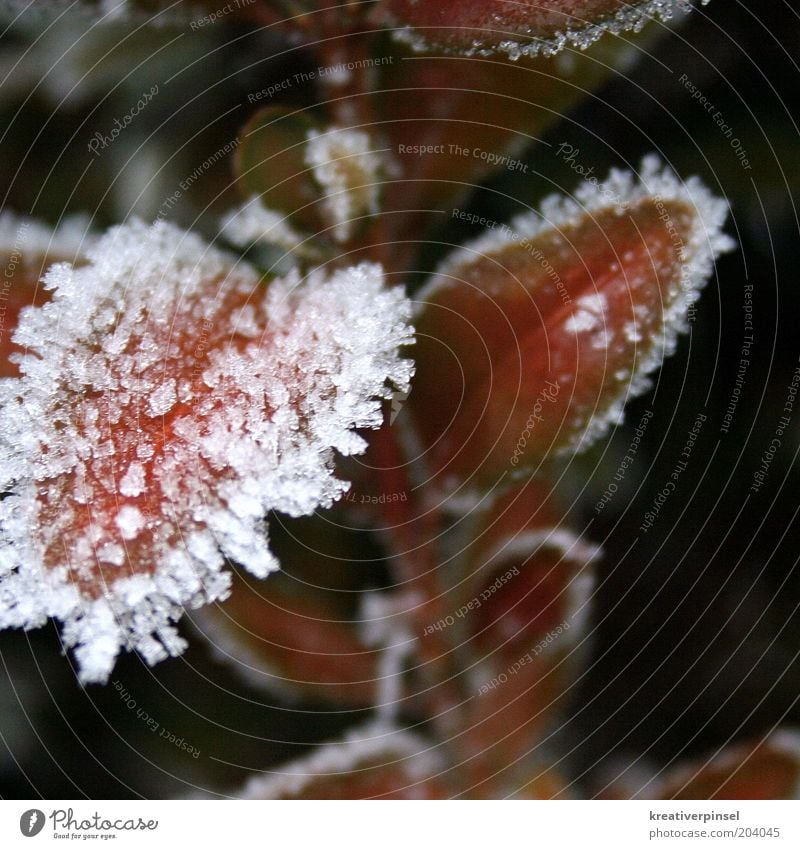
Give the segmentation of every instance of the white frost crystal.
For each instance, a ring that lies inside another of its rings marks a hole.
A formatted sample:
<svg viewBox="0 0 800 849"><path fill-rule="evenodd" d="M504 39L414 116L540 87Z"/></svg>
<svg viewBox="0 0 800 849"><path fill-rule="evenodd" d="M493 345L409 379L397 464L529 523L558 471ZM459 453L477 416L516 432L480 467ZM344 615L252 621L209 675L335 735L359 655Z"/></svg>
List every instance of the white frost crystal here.
<svg viewBox="0 0 800 849"><path fill-rule="evenodd" d="M272 244L290 250L302 243L303 239L288 223L286 217L279 213L263 206L260 197L255 195L241 206L228 213L221 222L221 235L232 244L245 249L261 243Z"/></svg>
<svg viewBox="0 0 800 849"><path fill-rule="evenodd" d="M508 29L500 17L495 30L487 30L485 37L466 47L459 46L457 53L463 56L490 56L497 53L504 53L514 62L523 57L554 56L569 46L583 51L593 44L605 33L617 35L627 32L639 32L648 23L655 20L666 22L672 19L674 15L689 12L693 6L691 0L642 0L638 2L627 2L621 5L620 9L596 22L587 19L584 25L573 26L557 32L550 38L543 38L523 32L512 38L500 38ZM392 29L393 37L398 41L409 44L416 51L427 51L436 40L437 32L433 32L429 41L425 30L405 26L398 26ZM700 0L700 5L705 5L711 0Z"/></svg>
<svg viewBox="0 0 800 849"><path fill-rule="evenodd" d="M365 443L352 429L381 425L381 399L408 388L413 364L398 357L398 347L411 342L410 306L400 290L384 288L381 267L367 263L330 273L317 268L302 280L296 273L265 286L252 269L165 222L150 226L136 222L113 229L87 251L88 263L78 269L60 262L43 279L53 301L23 314L14 339L29 352L18 358L22 377L0 380L0 492L0 627L38 627L50 616L62 620L65 645L74 648L82 682L105 682L122 647L137 651L151 664L182 651L185 645L173 626L184 610L226 597L231 579L223 568L227 557L262 577L279 566L267 546L264 516L271 509L297 516L331 504L349 486L333 475L334 451L347 455L362 451Z"/></svg>
<svg viewBox="0 0 800 849"><path fill-rule="evenodd" d="M360 216L377 213L379 187L380 157L378 152L371 150L371 140L367 133L357 130L332 127L324 132L310 131L307 139L305 161L311 169L315 180L323 191L323 207L332 229L333 238L340 242L345 242L351 237Z"/></svg>

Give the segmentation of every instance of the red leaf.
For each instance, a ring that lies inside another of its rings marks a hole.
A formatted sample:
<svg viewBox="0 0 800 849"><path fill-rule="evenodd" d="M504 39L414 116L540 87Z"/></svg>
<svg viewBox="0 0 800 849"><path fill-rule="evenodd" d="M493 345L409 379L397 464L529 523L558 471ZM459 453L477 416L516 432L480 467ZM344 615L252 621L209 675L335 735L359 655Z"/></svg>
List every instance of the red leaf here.
<svg viewBox="0 0 800 849"><path fill-rule="evenodd" d="M397 347L409 341L408 308L400 291L383 289L381 268L365 264L328 275L315 269L302 281L295 274L264 287L253 270L165 223L149 227L136 223L114 229L91 250L86 267L55 266L45 280L53 301L24 315L15 339L31 351L21 363L22 378L2 382L0 441L6 460L0 485L9 495L0 502L0 626L35 627L53 615L63 620L65 644L75 646L83 681L104 681L121 646L137 649L150 664L181 651L185 645L172 625L187 608L225 597L231 579L222 569L227 557L261 578L279 565L268 548L264 518L271 508L298 517L330 504L348 488L331 474L335 450L345 455L361 452L365 443L351 428L379 426L388 381L405 389L412 365L397 359Z"/></svg>
<svg viewBox="0 0 800 849"><path fill-rule="evenodd" d="M542 502L543 492L534 481L512 490L497 501L483 518L476 530L476 543L469 549L468 564L472 577L473 599L479 602L475 610L465 614L468 631L481 651L497 655L493 662L507 664L533 648L546 653L559 636L574 628L573 635L580 631L591 573L587 568L598 554L598 549L561 527L552 504Z"/></svg>
<svg viewBox="0 0 800 849"><path fill-rule="evenodd" d="M658 786L657 798L683 800L707 799L724 800L765 800L796 799L800 780L800 738L797 733L785 730L774 733L764 740L731 745L705 762L699 759L690 764L683 764L672 771Z"/></svg>
<svg viewBox="0 0 800 849"><path fill-rule="evenodd" d="M585 186L576 193L577 203L551 197L538 212L499 226L453 256L418 298L416 377L408 404L424 462L446 492L466 481L485 484L533 470L550 454L582 450L620 418L625 401L649 388L646 378L674 349L677 335L686 327L685 311L713 269L713 258L732 244L721 232L727 208L695 179L683 184L650 159L644 163L640 183L634 184L631 174L614 173L606 184Z"/></svg>
<svg viewBox="0 0 800 849"><path fill-rule="evenodd" d="M386 0L378 8L378 16L398 28L401 37L421 49L433 45L484 55L493 50L504 51L514 58L523 55L550 54L562 49L566 43L584 48L597 39L604 31L617 32L638 29L652 17L667 21L676 10L686 10L686 3L681 0L596 0L424 0Z"/></svg>
<svg viewBox="0 0 800 849"><path fill-rule="evenodd" d="M231 597L217 609L210 608L201 615L200 627L223 657L229 658L236 670L252 683L276 693L313 698L338 704L371 706L375 701L378 676L379 652L364 645L353 623L337 618L337 612L313 596L305 598L287 593L274 578L260 586L241 578L235 581Z"/></svg>

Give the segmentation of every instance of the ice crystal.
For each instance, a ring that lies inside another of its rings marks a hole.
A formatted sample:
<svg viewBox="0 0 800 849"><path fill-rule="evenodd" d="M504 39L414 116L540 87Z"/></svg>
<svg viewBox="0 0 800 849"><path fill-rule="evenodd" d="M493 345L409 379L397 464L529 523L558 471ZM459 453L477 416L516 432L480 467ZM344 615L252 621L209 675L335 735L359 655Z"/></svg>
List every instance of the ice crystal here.
<svg viewBox="0 0 800 849"><path fill-rule="evenodd" d="M314 178L323 191L323 209L332 229L332 236L339 242L346 242L354 232L358 216L377 213L380 163L379 153L371 150L370 136L360 130L333 128L321 133L315 130L309 132L306 148L306 164L312 169Z"/></svg>
<svg viewBox="0 0 800 849"><path fill-rule="evenodd" d="M244 204L228 213L221 222L221 235L233 245L246 249L262 243L275 245L288 250L292 250L302 243L303 239L288 223L284 215L264 207L259 196L253 196Z"/></svg>
<svg viewBox="0 0 800 849"><path fill-rule="evenodd" d="M303 279L296 273L264 285L254 270L164 222L149 226L136 222L113 229L87 251L87 265L56 264L43 279L52 301L24 312L13 341L29 353L16 356L22 376L0 382L0 485L5 496L0 503L0 627L37 627L50 615L62 621L64 644L74 648L82 682L106 681L120 648L136 649L149 664L180 653L186 645L173 626L183 611L226 596L231 581L223 568L227 557L261 577L278 567L267 545L264 516L270 509L297 516L331 504L348 486L333 475L334 450L346 455L363 451L364 441L351 429L381 424L381 399L408 385L413 365L398 357L398 347L410 341L409 306L400 290L384 288L381 267L366 263L329 274L316 268Z"/></svg>
<svg viewBox="0 0 800 849"><path fill-rule="evenodd" d="M553 32L549 37L543 37L532 28L517 24L516 20L524 10L514 9L514 16L507 22L500 13L493 24L476 20L473 26L460 25L471 32L483 31L481 35L465 42L459 29L451 30L435 27L430 30L404 25L396 19L392 37L419 52L429 51L433 45L452 47L461 55L484 57L503 52L513 61L526 57L556 55L568 47L584 50L591 46L606 32L619 35L625 32L638 32L651 20L669 21L678 13L686 13L692 9L691 0L640 0L640 3L625 3L616 11L597 20L587 20L582 24ZM703 6L711 0L700 0Z"/></svg>

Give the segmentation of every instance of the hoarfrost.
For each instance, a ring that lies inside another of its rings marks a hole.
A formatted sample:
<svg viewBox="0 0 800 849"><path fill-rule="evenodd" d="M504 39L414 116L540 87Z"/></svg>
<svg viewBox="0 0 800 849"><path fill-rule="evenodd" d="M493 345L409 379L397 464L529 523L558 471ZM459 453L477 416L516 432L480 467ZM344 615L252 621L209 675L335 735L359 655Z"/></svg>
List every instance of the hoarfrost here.
<svg viewBox="0 0 800 849"><path fill-rule="evenodd" d="M250 779L243 788L241 798L254 800L283 799L297 796L321 780L328 779L345 778L351 773L379 765L387 768L402 769L408 779L407 792L416 784L441 773L444 768L440 754L420 737L396 726L379 720L350 732L340 741L328 743L307 756L289 764L281 770Z"/></svg>
<svg viewBox="0 0 800 849"><path fill-rule="evenodd" d="M286 217L275 211L264 207L259 196L253 196L241 206L228 213L221 222L221 235L232 244L246 249L260 243L273 244L288 250L294 249L303 242L303 238L288 224Z"/></svg>
<svg viewBox="0 0 800 849"><path fill-rule="evenodd" d="M692 7L692 0L646 0L637 4L624 2L619 10L597 22L587 21L584 26L573 27L555 33L548 39L521 32L510 38L500 38L506 31L502 21L498 22L495 29L487 29L487 34L495 35L495 40L489 38L477 39L469 46L459 46L453 50L464 57L485 57L504 52L513 62L525 57L544 56L554 56L570 46L583 51L593 44L606 32L619 35L625 32L639 32L649 22L655 20L666 22L672 19L675 13L688 13ZM435 29L429 40L423 30L407 26L397 26L391 31L395 40L407 44L414 50L420 52L429 51L437 42ZM711 0L701 0L701 5L705 5Z"/></svg>
<svg viewBox="0 0 800 849"><path fill-rule="evenodd" d="M679 335L688 330L686 306L695 302L711 274L716 257L735 248L735 242L722 231L728 212L728 203L713 195L697 176L682 180L653 154L643 158L638 177L631 172L613 169L605 182L584 182L571 197L552 195L543 201L538 211L525 213L512 220L507 227L489 231L454 252L445 260L432 280L416 297L423 306L441 289L458 286L465 268L487 255L502 263L502 252L514 246L520 249L545 232L565 230L601 213L611 211L620 216L630 215L637 205L646 202L655 203L666 228L673 226L665 205L673 203L685 204L691 215L689 234L681 239L679 257L681 264L680 275L668 275L662 298L659 332L651 335L637 351L636 365L619 394L606 393L605 405L595 409L576 442L563 447L561 454L583 450L622 420L625 402L649 390L651 385L649 377L675 349ZM565 329L576 332L599 331L595 347L609 347L613 337L604 324L604 303L601 292L579 298L571 317L565 321ZM641 344L640 334L634 325L623 328L627 341ZM635 305L633 314L639 316L641 305Z"/></svg>
<svg viewBox="0 0 800 849"><path fill-rule="evenodd" d="M352 234L359 216L377 213L379 184L380 158L379 153L370 149L370 136L362 131L333 127L322 133L312 129L308 135L305 159L307 165L312 169L314 178L323 191L323 205L332 228L332 235L338 242L346 242Z"/></svg>
<svg viewBox="0 0 800 849"><path fill-rule="evenodd" d="M271 509L298 516L329 505L348 488L333 473L334 451L349 455L363 450L364 442L351 429L381 424L381 400L408 389L413 364L398 357L398 347L412 342L409 304L399 289L385 289L381 267L366 263L330 274L315 268L304 280L296 273L265 286L254 270L165 222L149 226L136 222L113 229L87 251L87 265L55 264L43 280L53 300L22 315L14 341L29 352L16 358L22 377L0 380L0 486L7 495L0 502L0 627L37 627L53 616L63 622L63 640L74 652L82 682L105 682L121 647L138 651L149 664L181 652L186 645L173 626L185 610L226 597L231 580L223 568L227 557L262 577L279 566L268 548L264 516Z"/></svg>

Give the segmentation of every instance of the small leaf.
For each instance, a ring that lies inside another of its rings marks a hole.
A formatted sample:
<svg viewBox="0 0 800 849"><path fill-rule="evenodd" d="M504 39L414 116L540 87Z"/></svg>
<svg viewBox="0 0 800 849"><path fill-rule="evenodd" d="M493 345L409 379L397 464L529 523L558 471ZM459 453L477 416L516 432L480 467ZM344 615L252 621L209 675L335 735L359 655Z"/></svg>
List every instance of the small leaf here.
<svg viewBox="0 0 800 849"><path fill-rule="evenodd" d="M475 531L476 541L470 549L467 562L472 578L469 582L473 600L478 600L478 607L465 615L468 632L482 652L497 653L502 662L514 660L543 641L540 652L546 652L556 639L571 629L573 637L581 632L586 614L586 601L592 578L589 567L599 554L599 549L559 525L553 505L542 502L542 492L534 480L510 491L500 498L484 516Z"/></svg>
<svg viewBox="0 0 800 849"><path fill-rule="evenodd" d="M267 107L256 112L241 131L241 142L235 154L235 168L241 193L248 201L254 196L260 196L264 207L281 212L287 219L287 224L315 233L323 227L317 202L320 193L305 159L307 135L317 126L309 116L286 107Z"/></svg>
<svg viewBox="0 0 800 849"><path fill-rule="evenodd" d="M326 744L307 757L293 762L278 770L250 780L243 790L242 798L254 800L300 799L322 800L399 799L448 799L445 785L438 776L441 771L441 764L436 752L421 739L406 731L376 723L349 733L341 742Z"/></svg>
<svg viewBox="0 0 800 849"><path fill-rule="evenodd" d="M279 565L267 546L264 517L272 508L296 517L333 503L348 487L333 475L334 450L346 456L364 450L365 442L351 429L381 425L381 399L391 395L390 383L406 389L412 364L398 359L397 347L409 341L408 306L400 290L384 290L380 266L365 264L328 274L315 269L303 281L295 273L264 286L252 269L164 222L148 227L138 222L113 229L88 252L88 264L79 268L54 265L43 280L52 301L23 313L13 341L30 352L18 361L22 376L0 382L0 447L4 456L0 486L7 495L0 503L0 627L37 627L50 615L64 622L63 641L75 650L82 681L105 681L121 647L136 649L149 664L180 653L185 645L173 626L184 610L226 597L231 579L222 569L228 557L261 578Z"/></svg>
<svg viewBox="0 0 800 849"><path fill-rule="evenodd" d="M279 583L279 575L260 585L239 575L234 582L231 597L217 609L209 608L200 615L200 628L216 649L217 655L226 660L249 682L269 691L295 699L301 696L342 705L370 707L374 702L377 688L379 653L362 643L354 622L336 618L337 612L312 595L306 598L288 592Z"/></svg>
<svg viewBox="0 0 800 849"><path fill-rule="evenodd" d="M196 614L193 621L214 647L216 655L252 684L280 696L303 697L340 705L369 707L375 704L378 688L380 653L365 642L358 605L365 579L376 565L363 557L363 541L360 535L342 527L327 514L295 519L271 516L269 537L272 549L281 562L281 570L264 583L237 571L230 596L223 605L211 605Z"/></svg>
<svg viewBox="0 0 800 849"><path fill-rule="evenodd" d="M569 45L586 48L606 32L637 31L650 19L670 20L675 11L687 11L691 6L688 0L563 0L407 0L385 0L378 8L378 18L396 27L395 36L420 50L435 46L456 50L467 55L486 55L493 52L504 52L514 59L520 56L555 53Z"/></svg>
<svg viewBox="0 0 800 849"><path fill-rule="evenodd" d="M460 651L469 651L473 694L467 712L468 738L467 745L484 777L476 792L494 797L522 791L537 798L550 798L562 791L557 770L534 780L545 759L538 747L548 728L556 724L575 664L576 649L584 638L592 581L591 566L599 550L558 525L557 513L545 490L533 480L503 495L482 515L474 530L475 541L467 553L469 598L454 616L462 619L465 639Z"/></svg>
<svg viewBox="0 0 800 849"><path fill-rule="evenodd" d="M697 759L692 763L685 763L675 768L659 783L656 798L674 800L712 799L717 800L764 800L797 799L800 785L800 736L796 731L778 730L763 740L733 744L707 760Z"/></svg>
<svg viewBox="0 0 800 849"><path fill-rule="evenodd" d="M683 183L649 157L643 164L639 183L630 173L614 172L604 184L585 184L571 200L551 196L537 213L524 215L457 251L418 296L416 379L408 402L421 460L447 493L466 480L472 485L530 474L551 454L582 451L620 418L625 402L650 387L646 376L674 351L678 334L688 326L684 315L712 271L714 258L733 244L721 231L728 209L695 178Z"/></svg>
<svg viewBox="0 0 800 849"><path fill-rule="evenodd" d="M333 126L324 127L315 123L306 115L280 107L269 107L258 112L250 119L243 132L243 140L237 151L236 167L241 189L248 197L259 196L264 207L282 213L282 224L299 227L319 237L345 244L363 225L367 217L377 213L381 157L374 148L369 134L364 131Z"/></svg>

